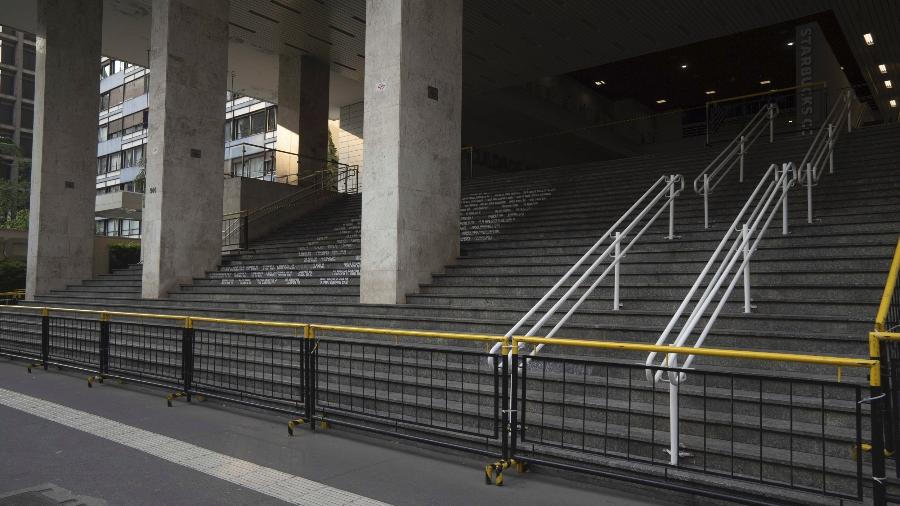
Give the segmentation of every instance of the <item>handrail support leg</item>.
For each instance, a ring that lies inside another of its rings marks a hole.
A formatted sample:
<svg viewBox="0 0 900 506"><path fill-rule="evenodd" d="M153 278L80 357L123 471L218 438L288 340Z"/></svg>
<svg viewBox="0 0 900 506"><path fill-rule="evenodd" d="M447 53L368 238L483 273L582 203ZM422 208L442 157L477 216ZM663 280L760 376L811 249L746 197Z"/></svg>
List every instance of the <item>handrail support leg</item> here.
<svg viewBox="0 0 900 506"><path fill-rule="evenodd" d="M807 209L808 215L807 224L813 224L813 211L812 196L813 172L811 163L807 163L806 170L807 175L806 179L807 191Z"/></svg>
<svg viewBox="0 0 900 506"><path fill-rule="evenodd" d="M675 191L676 177L677 176L673 175L669 178L670 189L669 190L669 233L667 239L670 240L675 240L674 229L674 218L676 190Z"/></svg>
<svg viewBox="0 0 900 506"><path fill-rule="evenodd" d="M707 229L709 228L709 206L708 202L709 186L709 179L707 174L703 174L703 187L704 209L704 228Z"/></svg>
<svg viewBox="0 0 900 506"><path fill-rule="evenodd" d="M744 266L743 277L744 303L744 313L751 313L751 296L750 273L750 237L748 225L745 223L742 229L741 235Z"/></svg>
<svg viewBox="0 0 900 506"><path fill-rule="evenodd" d="M788 198L791 181L789 175L791 168L789 164L783 164L782 175L782 191L783 195L782 206L782 235L788 235L789 232L788 227Z"/></svg>
<svg viewBox="0 0 900 506"><path fill-rule="evenodd" d="M833 153L834 142L833 135L834 127L831 123L828 126L828 140L829 162L829 174L833 174L834 170Z"/></svg>
<svg viewBox="0 0 900 506"><path fill-rule="evenodd" d="M619 310L621 306L620 301L620 278L621 250L620 246L621 242L621 234L618 230L615 234L615 249L613 257L615 263L614 272L613 310L615 311Z"/></svg>
<svg viewBox="0 0 900 506"><path fill-rule="evenodd" d="M679 448L680 444L679 423L679 390L678 381L679 373L677 372L670 377L669 390L669 410L670 432L670 446L669 450L670 456L670 464L677 467L679 463ZM677 370L677 355L671 354L669 357L669 367Z"/></svg>
<svg viewBox="0 0 900 506"><path fill-rule="evenodd" d="M740 149L739 153L740 157L739 166L739 182L743 184L744 178L744 167L745 145L745 137L742 135L740 139Z"/></svg>

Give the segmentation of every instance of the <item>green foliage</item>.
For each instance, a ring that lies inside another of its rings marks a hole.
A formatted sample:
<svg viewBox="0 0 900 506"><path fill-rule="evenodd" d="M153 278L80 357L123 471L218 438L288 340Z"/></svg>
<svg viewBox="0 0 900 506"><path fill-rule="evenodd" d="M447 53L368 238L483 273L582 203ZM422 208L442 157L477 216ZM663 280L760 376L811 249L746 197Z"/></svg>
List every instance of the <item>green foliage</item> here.
<svg viewBox="0 0 900 506"><path fill-rule="evenodd" d="M0 292L12 291L17 289L21 289L25 287L26 273L26 264L22 261L10 259L2 259L0 262Z"/></svg>
<svg viewBox="0 0 900 506"><path fill-rule="evenodd" d="M0 229L7 230L17 230L24 231L28 229L29 219L29 209L19 209L13 216L4 220L0 221Z"/></svg>
<svg viewBox="0 0 900 506"><path fill-rule="evenodd" d="M0 222L7 223L19 219L19 212L28 208L30 191L30 161L26 158L20 148L8 138L0 138L0 155L14 156L19 176L18 180L0 180ZM26 225L23 229L27 228L27 213L25 213L25 221ZM3 228L15 228L8 225Z"/></svg>
<svg viewBox="0 0 900 506"><path fill-rule="evenodd" d="M109 245L109 266L110 270L123 269L140 261L140 243L136 242L122 242L120 243L113 243Z"/></svg>

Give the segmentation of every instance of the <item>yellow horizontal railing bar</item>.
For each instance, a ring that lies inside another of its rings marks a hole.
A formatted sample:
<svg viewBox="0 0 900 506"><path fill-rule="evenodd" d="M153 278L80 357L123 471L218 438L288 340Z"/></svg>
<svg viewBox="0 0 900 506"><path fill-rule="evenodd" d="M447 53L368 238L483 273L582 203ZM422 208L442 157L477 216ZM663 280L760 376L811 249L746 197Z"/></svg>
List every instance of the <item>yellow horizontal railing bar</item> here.
<svg viewBox="0 0 900 506"><path fill-rule="evenodd" d="M19 305L15 306L3 306L9 308L37 310L51 312L62 312L77 313L115 316L137 318L155 319L182 320L182 321L190 317L186 316L172 315L165 314L147 313L127 312L92 310L69 308L46 307L36 306Z"/></svg>
<svg viewBox="0 0 900 506"><path fill-rule="evenodd" d="M288 322L265 321L249 320L231 319L207 317L190 317L193 322L217 323L224 324L246 326L258 326L282 328L287 328L302 329L310 325L308 323Z"/></svg>
<svg viewBox="0 0 900 506"><path fill-rule="evenodd" d="M827 87L827 81L816 81L818 82L807 83L789 87L775 89L738 96L724 98L706 102L707 106L714 104L739 100L778 93L806 88L820 87L825 88Z"/></svg>
<svg viewBox="0 0 900 506"><path fill-rule="evenodd" d="M341 332L382 335L431 338L442 339L464 340L495 343L498 342L506 342L507 338L500 335L459 333L428 331L402 330L394 329L359 327L335 325L311 324L310 327L315 330L336 331Z"/></svg>
<svg viewBox="0 0 900 506"><path fill-rule="evenodd" d="M900 333L892 332L875 331L869 333L869 354L871 358L876 359L881 358L880 349L880 343L883 341L900 342Z"/></svg>
<svg viewBox="0 0 900 506"><path fill-rule="evenodd" d="M521 337L513 337L511 346L513 354L517 353L519 343L537 344L625 351L652 352L671 354L709 356L726 358L813 364L840 367L853 367L870 369L870 385L875 386L880 386L880 364L878 360L811 355L708 348L678 347L607 341L595 341L561 338Z"/></svg>
<svg viewBox="0 0 900 506"><path fill-rule="evenodd" d="M897 279L900 272L900 238L898 240L885 285L880 304L876 317L875 326L875 331L885 331L884 326L890 306L893 293L896 288Z"/></svg>

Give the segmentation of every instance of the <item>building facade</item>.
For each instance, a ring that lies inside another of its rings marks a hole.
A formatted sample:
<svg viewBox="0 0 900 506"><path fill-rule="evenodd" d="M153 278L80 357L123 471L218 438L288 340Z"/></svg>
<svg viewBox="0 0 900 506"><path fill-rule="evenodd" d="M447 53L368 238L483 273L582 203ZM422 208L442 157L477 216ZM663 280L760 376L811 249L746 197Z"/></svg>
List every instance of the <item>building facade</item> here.
<svg viewBox="0 0 900 506"><path fill-rule="evenodd" d="M36 54L35 35L0 25L0 138L12 139L21 149L26 157L31 157L34 122L35 77ZM19 174L13 157L0 154L0 179L16 179L29 177L25 174Z"/></svg>

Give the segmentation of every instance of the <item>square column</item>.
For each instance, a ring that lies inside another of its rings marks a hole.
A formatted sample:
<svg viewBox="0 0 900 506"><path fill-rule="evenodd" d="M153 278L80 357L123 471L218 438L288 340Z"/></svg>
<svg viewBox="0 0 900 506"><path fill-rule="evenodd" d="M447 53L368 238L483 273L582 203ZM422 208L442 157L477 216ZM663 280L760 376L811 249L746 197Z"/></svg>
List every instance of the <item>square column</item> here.
<svg viewBox="0 0 900 506"><path fill-rule="evenodd" d="M221 256L223 182L222 165L224 146L222 141L227 75L228 2L217 0L159 0L152 3L149 120L146 189L142 239L143 265L142 296L146 298L164 298L170 291L216 267Z"/></svg>
<svg viewBox="0 0 900 506"><path fill-rule="evenodd" d="M328 66L311 56L296 57L284 55L279 55L279 68L277 130L276 149L300 154L300 167L301 177L324 169L328 151L328 118L330 71ZM297 158L280 152L276 158L276 175L298 174Z"/></svg>
<svg viewBox="0 0 900 506"><path fill-rule="evenodd" d="M362 173L361 301L365 303L403 303L407 295L457 257L459 250L462 42L462 0L367 0L364 99L364 157L367 169Z"/></svg>
<svg viewBox="0 0 900 506"><path fill-rule="evenodd" d="M101 52L102 1L39 0L37 4L36 80L31 194L28 243L26 295L29 300L91 277L93 261L97 118L99 107L99 64Z"/></svg>

